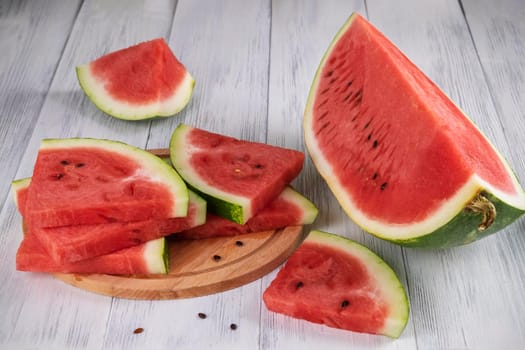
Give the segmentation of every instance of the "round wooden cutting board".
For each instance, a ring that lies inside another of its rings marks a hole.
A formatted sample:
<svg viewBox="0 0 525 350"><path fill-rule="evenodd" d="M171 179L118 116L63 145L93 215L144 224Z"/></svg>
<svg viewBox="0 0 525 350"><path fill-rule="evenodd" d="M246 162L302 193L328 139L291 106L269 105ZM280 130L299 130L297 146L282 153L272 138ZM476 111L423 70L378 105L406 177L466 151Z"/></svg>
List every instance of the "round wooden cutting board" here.
<svg viewBox="0 0 525 350"><path fill-rule="evenodd" d="M303 239L302 226L293 226L277 230L246 234L230 237L223 237L194 240L168 240L170 257L170 269L168 274L164 275L132 276L124 276L93 274L53 274L56 278L75 286L93 292L111 296L133 299L147 299L152 300L186 298L212 294L234 288L251 282L265 275L277 267L288 258Z"/></svg>

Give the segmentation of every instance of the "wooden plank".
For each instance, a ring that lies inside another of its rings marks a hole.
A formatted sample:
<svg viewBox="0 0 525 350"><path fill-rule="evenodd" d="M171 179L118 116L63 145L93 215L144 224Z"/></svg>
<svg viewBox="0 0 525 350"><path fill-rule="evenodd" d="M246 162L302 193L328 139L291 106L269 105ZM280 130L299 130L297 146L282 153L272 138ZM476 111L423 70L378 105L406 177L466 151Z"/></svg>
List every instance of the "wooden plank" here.
<svg viewBox="0 0 525 350"><path fill-rule="evenodd" d="M30 175L40 141L44 137L66 137L85 136L120 140L142 147L146 146L149 127L149 122L131 123L110 118L99 111L85 96L78 85L74 69L76 65L88 62L104 53L155 37L166 36L170 28L175 1L154 0L145 2L137 0L127 2L98 0L84 1L74 25L36 123L16 176L21 177ZM10 277L0 289L1 310L0 321L3 326L0 335L0 343L9 348L33 347L37 344L43 348L67 348L90 349L102 348L106 327L106 321L110 316L112 298L104 297L69 286L45 274L22 273L14 271L14 257L21 234L20 218L16 215L12 202L8 202L0 217L4 228L0 246L7 254L1 257L0 274ZM39 55L45 55L47 50L40 48ZM54 9L61 15L61 10Z"/></svg>
<svg viewBox="0 0 525 350"><path fill-rule="evenodd" d="M307 7L303 1L273 1L272 6L272 32L269 94L268 143L304 150L302 119L311 83L322 56L337 32L352 12L357 11L366 17L365 4L360 1L339 1L309 2ZM399 341L393 342L387 338L332 329L268 312L264 305L260 326L267 330L261 340L261 349L316 348L327 347L335 349L356 347L363 348L414 349L415 343L411 322ZM304 170L294 185L319 207L319 217L312 227L352 238L363 243L383 257L395 270L406 286L401 248L381 241L365 234L349 220L307 156ZM276 271L263 278L263 287L267 287L275 276Z"/></svg>
<svg viewBox="0 0 525 350"><path fill-rule="evenodd" d="M509 279L509 271L522 274L523 259L519 244L513 247L507 244L512 236L522 236L518 225L514 225L495 236L465 247L436 251L405 249L408 281L412 306L412 314L418 348L453 348L470 349L519 348L519 344L523 344L523 322L524 300L518 290L523 290L523 279ZM459 4L455 1L410 1L393 3L388 1L368 2L369 18L390 38L460 106L477 124L504 154L513 158L522 148L510 148L507 139L508 131L503 129L493 104L491 95ZM487 11L486 16L492 16L492 11ZM513 295L507 291L517 291Z"/></svg>
<svg viewBox="0 0 525 350"><path fill-rule="evenodd" d="M0 48L2 55L0 62L0 146L2 156L0 160L0 178L5 179L0 186L0 200L2 204L10 188L10 181L15 175L19 160L22 156L45 98L47 90L50 84L81 2L80 0L70 1L65 4L59 1L51 0L34 3L27 1L3 1L0 5ZM42 51L47 54L41 56Z"/></svg>

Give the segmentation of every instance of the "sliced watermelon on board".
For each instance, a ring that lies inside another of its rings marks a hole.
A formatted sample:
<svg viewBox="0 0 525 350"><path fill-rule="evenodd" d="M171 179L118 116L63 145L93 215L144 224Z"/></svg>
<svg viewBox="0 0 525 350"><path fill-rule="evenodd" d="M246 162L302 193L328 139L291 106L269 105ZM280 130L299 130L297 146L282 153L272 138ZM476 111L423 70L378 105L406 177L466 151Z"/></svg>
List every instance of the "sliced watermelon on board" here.
<svg viewBox="0 0 525 350"><path fill-rule="evenodd" d="M206 199L209 211L240 224L244 224L259 211L266 206L281 193L284 189L300 172L303 166L304 154L298 151L265 144L241 140L207 131L186 125L180 124L173 133L170 144L170 153L171 161L176 170L187 183Z"/></svg>
<svg viewBox="0 0 525 350"><path fill-rule="evenodd" d="M26 233L17 251L16 258L16 268L20 271L43 272L78 273L130 274L163 274L168 272L168 251L165 238L160 238L109 254L72 263L58 264L49 255L35 235ZM27 193L31 178L25 178L11 182L15 203L21 215L24 216Z"/></svg>
<svg viewBox="0 0 525 350"><path fill-rule="evenodd" d="M263 300L269 310L289 316L332 327L359 332L385 335L396 338L400 336L407 323L409 315L409 303L403 287L393 270L379 257L364 246L343 237L320 231L311 231L305 240L294 252L263 294Z"/></svg>
<svg viewBox="0 0 525 350"><path fill-rule="evenodd" d="M183 65L179 62L163 39L159 38L110 53L95 60L88 64L79 66L76 69L78 80L82 88L92 102L101 110L114 117L129 120L138 120L156 117L165 117L174 115L184 108L191 99L194 85L194 80Z"/></svg>
<svg viewBox="0 0 525 350"><path fill-rule="evenodd" d="M318 211L313 203L289 186L267 206L261 210L244 224L239 224L229 220L207 212L206 222L202 225L190 229L177 234L176 238L191 239L197 239L215 237L233 236L246 233L259 232L291 226L305 225L312 224L317 217Z"/></svg>
<svg viewBox="0 0 525 350"><path fill-rule="evenodd" d="M168 272L168 251L165 237L153 240L108 254L80 261L61 264L55 262L33 234L28 234L24 238L17 252L16 259L16 269L20 271L60 273L91 273L123 275L134 274L164 274Z"/></svg>
<svg viewBox="0 0 525 350"><path fill-rule="evenodd" d="M102 224L65 226L48 228L32 227L27 229L34 235L46 252L59 267L67 263L88 259L113 252L179 232L204 224L206 220L206 202L193 192L189 190L189 207L187 216L177 218L157 219L129 222L117 222ZM15 200L22 215L24 216L27 193L31 178L13 181L12 186L15 192Z"/></svg>
<svg viewBox="0 0 525 350"><path fill-rule="evenodd" d="M408 246L443 247L466 244L498 231L517 219L525 210L525 195L508 164L489 141L452 101L380 32L358 14L353 14L337 34L320 63L311 88L304 116L305 143L313 162L348 215L365 230L384 239Z"/></svg>
<svg viewBox="0 0 525 350"><path fill-rule="evenodd" d="M186 216L188 209L188 194L187 187L174 169L157 157L148 152L121 142L95 139L79 138L75 139L48 139L42 141L34 168L26 205L26 220L29 227L50 227L136 221Z"/></svg>

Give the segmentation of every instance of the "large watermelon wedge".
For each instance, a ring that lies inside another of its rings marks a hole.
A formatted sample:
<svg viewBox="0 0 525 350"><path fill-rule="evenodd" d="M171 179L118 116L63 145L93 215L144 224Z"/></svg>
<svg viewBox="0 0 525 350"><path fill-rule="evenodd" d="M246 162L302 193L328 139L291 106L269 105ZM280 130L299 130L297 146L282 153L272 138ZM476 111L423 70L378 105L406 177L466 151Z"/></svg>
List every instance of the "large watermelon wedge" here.
<svg viewBox="0 0 525 350"><path fill-rule="evenodd" d="M364 246L343 237L319 231L311 231L305 240L291 256L263 294L263 300L269 310L312 322L352 331L386 335L392 337L399 337L406 325L409 315L409 303L403 287L393 270L379 257Z"/></svg>
<svg viewBox="0 0 525 350"><path fill-rule="evenodd" d="M194 84L194 80L183 65L179 62L163 39L159 38L107 54L85 65L81 65L76 68L77 76L81 87L93 103L100 109L110 115L121 119L132 120L171 116L177 113L187 105L191 98Z"/></svg>
<svg viewBox="0 0 525 350"><path fill-rule="evenodd" d="M186 125L181 124L174 130L170 143L170 156L172 164L184 180L201 195L207 200L209 211L235 222L243 224L278 196L291 181L298 175L302 168L304 160L304 154L298 151L265 144L241 140L207 131Z"/></svg>
<svg viewBox="0 0 525 350"><path fill-rule="evenodd" d="M305 142L313 162L348 215L365 230L382 238L408 246L441 247L459 245L471 242L498 231L518 218L525 211L525 195L508 164L488 140L453 102L386 38L360 15L354 13L337 34L324 56L316 73L305 110L304 121Z"/></svg>
<svg viewBox="0 0 525 350"><path fill-rule="evenodd" d="M233 236L246 233L260 232L268 230L272 230L289 226L296 226L312 224L317 217L318 211L314 204L288 185L282 193L267 206L261 210L244 224L239 224L211 213L207 213L205 223L177 234L176 238L193 239L216 237Z"/></svg>
<svg viewBox="0 0 525 350"><path fill-rule="evenodd" d="M26 220L30 227L49 227L120 222L125 222L186 216L188 208L188 191L183 181L173 169L159 158L141 149L119 142L106 140L78 138L79 139L53 139L43 140L41 144L28 191L26 209Z"/></svg>

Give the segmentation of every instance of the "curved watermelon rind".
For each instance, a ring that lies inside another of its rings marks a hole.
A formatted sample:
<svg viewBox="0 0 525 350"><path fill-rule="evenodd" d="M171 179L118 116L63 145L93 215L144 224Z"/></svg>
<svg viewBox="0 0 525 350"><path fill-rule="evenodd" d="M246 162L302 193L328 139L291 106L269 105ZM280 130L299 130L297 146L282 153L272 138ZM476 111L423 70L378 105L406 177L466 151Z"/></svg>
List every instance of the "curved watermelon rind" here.
<svg viewBox="0 0 525 350"><path fill-rule="evenodd" d="M165 238L163 237L158 239L157 239L146 242L145 245L143 255L145 264L147 265L147 270L149 274L167 274L169 271L169 247Z"/></svg>
<svg viewBox="0 0 525 350"><path fill-rule="evenodd" d="M304 225L308 225L314 222L318 215L318 208L308 199L298 192L291 186L287 186L283 191L280 196L285 200L296 205L301 210L302 216L298 224Z"/></svg>
<svg viewBox="0 0 525 350"><path fill-rule="evenodd" d="M381 288L380 289L381 295L389 306L389 316L385 321L385 325L378 333L394 338L398 338L404 330L408 321L410 310L409 299L403 286L393 269L380 257L368 248L357 242L342 236L318 230L312 230L304 241L327 246L358 258L366 267L369 272L369 276L375 280Z"/></svg>
<svg viewBox="0 0 525 350"><path fill-rule="evenodd" d="M139 176L158 183L164 184L167 190L170 194L174 204L171 213L171 217L183 217L187 215L189 200L188 190L184 182L174 169L167 164L158 157L144 150L119 141L89 138L71 138L67 139L46 139L42 140L40 148L42 150L85 148L96 148L110 152L115 152L122 156L135 161L142 167L142 171L134 175Z"/></svg>
<svg viewBox="0 0 525 350"><path fill-rule="evenodd" d="M525 212L525 194L511 168L506 160L466 114L458 107L465 118L484 138L501 161L511 178L517 195L510 195L497 190L475 175L466 183L445 203L429 218L413 224L391 224L369 217L363 213L354 205L351 197L340 184L331 166L324 158L315 138L311 133L313 129L313 107L322 71L340 37L344 34L357 16L354 12L338 31L324 55L318 67L311 87L304 114L304 138L307 149L316 167L348 216L367 232L381 238L401 245L413 247L442 248L465 244L487 236L500 230L515 220ZM478 230L481 214L466 213L464 209L472 199L480 192L488 193L490 199L497 208L497 218L493 225L487 230Z"/></svg>
<svg viewBox="0 0 525 350"><path fill-rule="evenodd" d="M186 71L182 81L171 97L165 101L145 104L135 104L111 98L109 93L105 90L103 82L98 80L91 72L90 64L76 66L76 73L78 81L82 89L95 106L106 114L119 119L132 121L159 118L170 117L178 113L187 106L192 97L195 81L188 71Z"/></svg>
<svg viewBox="0 0 525 350"><path fill-rule="evenodd" d="M170 159L173 166L191 189L207 200L209 209L219 215L240 224L245 224L248 218L252 216L250 204L247 198L222 191L215 187L208 185L193 168L190 162L191 153L184 151L189 148L185 146L188 144L187 138L189 134L193 129L192 127L184 124L179 124L173 133L170 142Z"/></svg>

